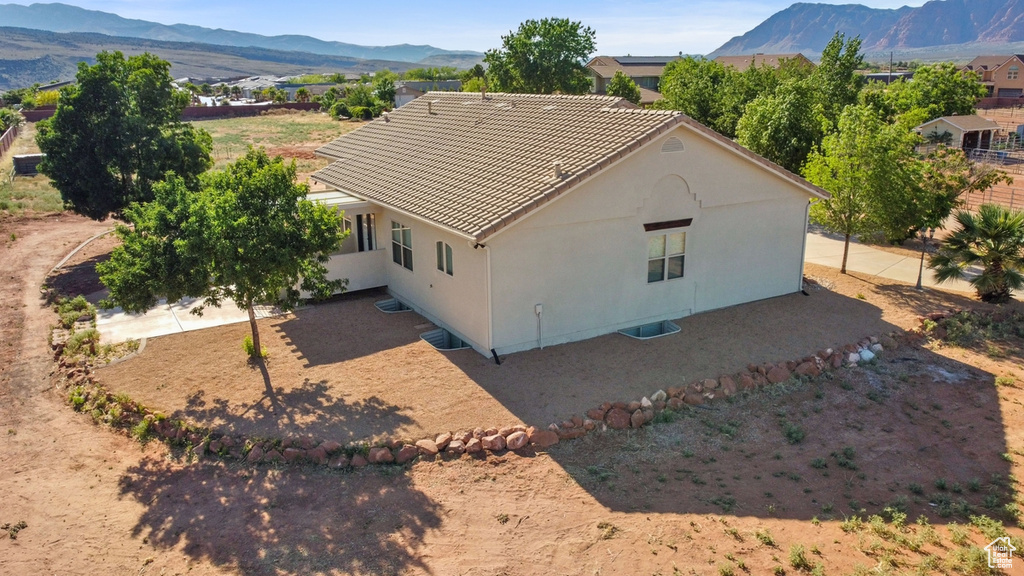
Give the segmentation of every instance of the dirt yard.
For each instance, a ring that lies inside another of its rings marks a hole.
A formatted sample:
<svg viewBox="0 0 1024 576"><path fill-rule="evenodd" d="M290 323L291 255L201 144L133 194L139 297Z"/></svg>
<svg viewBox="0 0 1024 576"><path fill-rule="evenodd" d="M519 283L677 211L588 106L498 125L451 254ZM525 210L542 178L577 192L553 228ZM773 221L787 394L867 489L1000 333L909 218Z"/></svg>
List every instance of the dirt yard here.
<svg viewBox="0 0 1024 576"><path fill-rule="evenodd" d="M3 345L0 353L0 494L0 524L18 538L0 537L1 572L13 574L459 574L463 575L610 574L739 576L745 574L989 574L979 551L1001 530L979 514L1011 523L1010 535L1024 535L1013 522L1024 452L1022 338L985 339L965 348L933 343L901 347L873 365L836 371L813 382L784 384L635 432L598 433L538 455L450 459L352 472L195 462L154 442L142 447L72 411L47 380L52 365L45 334L54 317L41 303L39 289L49 269L80 242L108 225L63 216L0 222ZM309 431L428 429L472 404L482 418L548 419L582 411L596 398L630 397L659 388L666 378L687 379L737 370L748 362L782 359L880 331L914 327L921 313L978 304L937 290L924 292L807 267L824 289L683 320L684 334L639 345L612 337L511 356L499 367L470 351L442 356L416 340L423 320L412 314L378 316L369 295L309 309L261 325L271 355L270 388L241 362L235 327L151 340L140 357L100 371L108 385L116 380L186 415L239 428ZM656 356L669 359L652 373L637 369ZM79 278L67 285L90 287L76 261ZM361 319L382 323L387 329L361 328ZM682 341L703 351L685 357ZM86 252L81 263L103 256Z"/></svg>

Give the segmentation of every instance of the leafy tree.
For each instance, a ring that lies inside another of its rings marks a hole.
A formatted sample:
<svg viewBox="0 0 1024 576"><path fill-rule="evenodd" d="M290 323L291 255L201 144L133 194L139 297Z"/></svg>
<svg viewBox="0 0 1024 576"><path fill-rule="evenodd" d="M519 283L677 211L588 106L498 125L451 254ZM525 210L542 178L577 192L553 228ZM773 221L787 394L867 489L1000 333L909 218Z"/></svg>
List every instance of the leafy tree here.
<svg viewBox="0 0 1024 576"><path fill-rule="evenodd" d="M308 186L295 183L296 169L294 162L286 165L279 156L271 160L263 149L250 149L247 154L223 170L206 174L198 191L181 178L173 176L156 186L154 201L143 204L136 203L126 210L126 217L133 227L122 225L116 229L123 244L114 250L110 260L97 266L101 280L110 290L110 297L102 303L105 307L118 306L130 312L146 312L162 297L174 302L184 297L203 298L198 314L207 306L219 306L227 299L248 312L255 351L262 351L254 306L261 303L274 305L290 311L300 302L300 287L317 298L325 298L344 286L345 281L327 281L325 264L344 239L341 216L335 209L306 200Z"/></svg>
<svg viewBox="0 0 1024 576"><path fill-rule="evenodd" d="M209 96L213 94L213 89L209 83L203 83L199 88L200 93L205 96Z"/></svg>
<svg viewBox="0 0 1024 576"><path fill-rule="evenodd" d="M331 86L323 95L312 98L313 100L320 103L323 110L330 110L339 99L341 99L341 93L337 87Z"/></svg>
<svg viewBox="0 0 1024 576"><path fill-rule="evenodd" d="M476 64L470 69L464 72L461 76L461 80L466 83L474 79L485 79L486 75L486 72L481 64Z"/></svg>
<svg viewBox="0 0 1024 576"><path fill-rule="evenodd" d="M721 113L720 103L723 86L730 71L720 63L705 59L689 56L682 59L673 60L666 65L660 83L660 87L663 98L655 104L656 108L679 110L707 127L714 127Z"/></svg>
<svg viewBox="0 0 1024 576"><path fill-rule="evenodd" d="M462 92L481 92L487 88L486 79L482 78L473 77L462 82Z"/></svg>
<svg viewBox="0 0 1024 576"><path fill-rule="evenodd" d="M282 104L287 102L288 97L288 93L283 89L271 89L271 97L272 101L276 104Z"/></svg>
<svg viewBox="0 0 1024 576"><path fill-rule="evenodd" d="M295 99L299 102L310 102L310 92L306 87L301 87L296 90Z"/></svg>
<svg viewBox="0 0 1024 576"><path fill-rule="evenodd" d="M640 89L633 80L621 71L616 71L609 83L607 90L608 96L615 96L623 98L637 105L640 103L641 97Z"/></svg>
<svg viewBox="0 0 1024 576"><path fill-rule="evenodd" d="M921 218L917 202L921 197L919 166L915 156L913 135L899 127L885 124L872 108L863 106L849 106L842 113L837 130L824 138L820 151L812 152L803 170L806 179L830 192L830 198L814 203L811 208L811 218L833 232L844 234L844 252L840 271L845 274L850 238L855 235L903 229L919 222Z"/></svg>
<svg viewBox="0 0 1024 576"><path fill-rule="evenodd" d="M18 112L10 108L0 108L0 136L9 129L16 126L21 126L24 122L24 117Z"/></svg>
<svg viewBox="0 0 1024 576"><path fill-rule="evenodd" d="M975 289L980 299L986 302L999 303L1010 301L1012 291L1024 289L1024 211L1012 211L996 205L985 204L980 207L977 215L965 210L958 210L954 215L958 227L943 243L938 252L930 257L929 266L934 270L936 279L941 283L956 279L966 279ZM971 278L965 272L971 266L982 266L981 274Z"/></svg>
<svg viewBox="0 0 1024 576"><path fill-rule="evenodd" d="M761 95L748 105L736 126L737 140L743 146L793 172L799 172L809 154L821 139L823 119L815 103L816 97L810 80L789 81L779 86L774 93Z"/></svg>
<svg viewBox="0 0 1024 576"><path fill-rule="evenodd" d="M591 89L591 80L582 61L595 51L595 32L590 28L568 19L551 18L539 20L527 20L520 25L518 30L502 37L502 48L485 52L484 61L488 66L489 85L500 92L551 94L556 92L566 94L585 94Z"/></svg>
<svg viewBox="0 0 1024 576"><path fill-rule="evenodd" d="M236 98L236 99L241 97L242 93L242 91L241 87L236 85L236 86L231 87L230 92L232 97Z"/></svg>
<svg viewBox="0 0 1024 576"><path fill-rule="evenodd" d="M77 212L100 221L112 212L119 213L132 202L145 202L153 199L153 186L171 170L191 185L197 184L199 176L211 166L212 139L208 133L180 120L181 112L188 102L187 94L174 90L169 73L170 64L148 53L125 59L120 52L103 52L97 55L96 65L79 64L76 84L63 88L55 114L51 119L38 123L37 144L47 156L39 170L50 177L64 200Z"/></svg>
<svg viewBox="0 0 1024 576"><path fill-rule="evenodd" d="M814 70L811 77L824 116L831 124L835 125L844 108L857 102L859 93L864 84L864 77L855 72L863 65L863 55L859 53L862 39L856 37L845 40L845 34L836 33L823 50L820 63Z"/></svg>
<svg viewBox="0 0 1024 576"><path fill-rule="evenodd" d="M781 82L781 78L799 79L798 72L807 69L800 65L791 64L787 59L779 70L766 65L749 67L741 73L730 67L726 67L726 77L719 91L717 106L717 116L712 127L720 133L730 138L735 138L738 122L745 112L748 104L763 94L772 94Z"/></svg>
<svg viewBox="0 0 1024 576"><path fill-rule="evenodd" d="M387 77L376 79L373 85L373 94L375 98L389 107L393 107L395 102L396 88L394 81Z"/></svg>
<svg viewBox="0 0 1024 576"><path fill-rule="evenodd" d="M408 70L402 75L405 80L432 81L442 81L459 79L461 75L455 67L441 66L443 67L412 68Z"/></svg>

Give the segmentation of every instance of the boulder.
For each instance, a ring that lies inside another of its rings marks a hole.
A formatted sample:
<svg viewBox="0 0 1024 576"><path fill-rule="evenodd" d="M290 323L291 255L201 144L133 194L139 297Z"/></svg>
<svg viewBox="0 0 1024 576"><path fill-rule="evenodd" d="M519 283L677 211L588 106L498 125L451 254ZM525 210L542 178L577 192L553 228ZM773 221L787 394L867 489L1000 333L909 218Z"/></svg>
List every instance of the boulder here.
<svg viewBox="0 0 1024 576"><path fill-rule="evenodd" d="M361 454L354 454L351 459L350 463L352 467L359 468L367 466L369 463L367 459Z"/></svg>
<svg viewBox="0 0 1024 576"><path fill-rule="evenodd" d="M791 375L789 370L782 366L776 366L769 371L766 376L769 383L776 384L788 380Z"/></svg>
<svg viewBox="0 0 1024 576"><path fill-rule="evenodd" d="M880 343L873 343L869 348L870 351L876 354L880 353L884 350L884 346Z"/></svg>
<svg viewBox="0 0 1024 576"><path fill-rule="evenodd" d="M654 410L657 412L660 412L664 410L668 402L664 401L657 401L653 403Z"/></svg>
<svg viewBox="0 0 1024 576"><path fill-rule="evenodd" d="M499 434L506 438L515 431L512 427L501 427L503 428L499 428L498 433Z"/></svg>
<svg viewBox="0 0 1024 576"><path fill-rule="evenodd" d="M649 398L645 397L643 397L640 402L642 410L653 409L653 403Z"/></svg>
<svg viewBox="0 0 1024 576"><path fill-rule="evenodd" d="M643 409L642 412L645 424L652 422L655 416L655 413L653 409Z"/></svg>
<svg viewBox="0 0 1024 576"><path fill-rule="evenodd" d="M740 389L745 390L751 390L756 388L756 384L754 379L749 373L739 374L739 385Z"/></svg>
<svg viewBox="0 0 1024 576"><path fill-rule="evenodd" d="M690 405L699 405L704 403L704 396L700 393L695 393L687 392L683 399L684 403Z"/></svg>
<svg viewBox="0 0 1024 576"><path fill-rule="evenodd" d="M491 427L484 430L483 436L491 436L497 434L499 434L499 429L496 427Z"/></svg>
<svg viewBox="0 0 1024 576"><path fill-rule="evenodd" d="M709 378L702 381L702 386L704 391L715 390L719 388L719 384L718 380Z"/></svg>
<svg viewBox="0 0 1024 576"><path fill-rule="evenodd" d="M558 443L559 439L558 435L554 432L549 430L535 430L533 433L529 434L529 440L530 444L538 448L546 448Z"/></svg>
<svg viewBox="0 0 1024 576"><path fill-rule="evenodd" d="M339 450L343 447L339 442L333 441L324 441L320 446L327 454L331 454Z"/></svg>
<svg viewBox="0 0 1024 576"><path fill-rule="evenodd" d="M306 451L306 456L310 461L319 465L327 464L329 458L326 450L322 446L318 446L310 450Z"/></svg>
<svg viewBox="0 0 1024 576"><path fill-rule="evenodd" d="M452 440L447 446L446 453L451 454L459 455L464 453L466 449L466 445L463 441L459 440Z"/></svg>
<svg viewBox="0 0 1024 576"><path fill-rule="evenodd" d="M644 413L639 409L632 413L630 420L630 426L633 428L639 428L643 426L645 420Z"/></svg>
<svg viewBox="0 0 1024 576"><path fill-rule="evenodd" d="M650 398L653 403L662 402L667 402L668 394L663 390L659 390L652 394Z"/></svg>
<svg viewBox="0 0 1024 576"><path fill-rule="evenodd" d="M427 439L423 439L416 442L416 446L420 453L425 455L432 456L438 454L439 448L435 441Z"/></svg>
<svg viewBox="0 0 1024 576"><path fill-rule="evenodd" d="M484 450L495 451L505 450L506 442L505 438L499 434L496 434L487 436L481 439Z"/></svg>
<svg viewBox="0 0 1024 576"><path fill-rule="evenodd" d="M815 377L820 375L821 371L814 362L805 361L798 365L795 370L795 373L802 376Z"/></svg>
<svg viewBox="0 0 1024 576"><path fill-rule="evenodd" d="M611 429L625 429L630 427L630 420L631 416L629 412L620 408L614 408L608 412L604 420Z"/></svg>
<svg viewBox="0 0 1024 576"><path fill-rule="evenodd" d="M829 359L829 363L833 369L837 369L841 367L843 362L843 355L838 352L834 352Z"/></svg>
<svg viewBox="0 0 1024 576"><path fill-rule="evenodd" d="M394 461L394 456L389 448L385 447L374 447L369 450L367 458L368 462L372 464L380 464L389 463Z"/></svg>
<svg viewBox="0 0 1024 576"><path fill-rule="evenodd" d="M685 387L668 387L667 392L669 398L680 398L685 392Z"/></svg>
<svg viewBox="0 0 1024 576"><path fill-rule="evenodd" d="M846 363L851 364L856 364L861 361L861 355L855 352L845 354L845 359Z"/></svg>
<svg viewBox="0 0 1024 576"><path fill-rule="evenodd" d="M339 469L347 467L349 464L349 460L343 453L334 457L330 460L328 465L332 468Z"/></svg>
<svg viewBox="0 0 1024 576"><path fill-rule="evenodd" d="M557 432L558 437L564 440L569 439L573 439L581 437L586 435L586 431L583 427L576 428L562 429Z"/></svg>
<svg viewBox="0 0 1024 576"><path fill-rule="evenodd" d="M446 432L437 436L434 442L436 447L439 451L444 450L452 439L452 434Z"/></svg>
<svg viewBox="0 0 1024 576"><path fill-rule="evenodd" d="M593 408L587 411L586 413L586 417L594 420L603 420L607 412L607 411L603 406L598 408Z"/></svg>
<svg viewBox="0 0 1024 576"><path fill-rule="evenodd" d="M222 447L222 443L218 440L212 440L208 445L208 449L211 453L218 454Z"/></svg>
<svg viewBox="0 0 1024 576"><path fill-rule="evenodd" d="M299 462L305 459L306 453L305 449L297 448L286 448L283 452L283 456L286 461L290 463L294 463Z"/></svg>
<svg viewBox="0 0 1024 576"><path fill-rule="evenodd" d="M859 353L861 361L867 362L872 360L876 357L874 353L867 349L860 349Z"/></svg>
<svg viewBox="0 0 1024 576"><path fill-rule="evenodd" d="M631 413L641 408L641 405L639 401L632 401L627 404L626 409L627 412Z"/></svg>
<svg viewBox="0 0 1024 576"><path fill-rule="evenodd" d="M281 453L276 450L271 450L266 453L264 457L264 461L274 463L279 463L284 461L284 458Z"/></svg>
<svg viewBox="0 0 1024 576"><path fill-rule="evenodd" d="M596 426L596 422L594 420L587 418L589 419L584 420L583 425L583 429L587 431L595 430Z"/></svg>
<svg viewBox="0 0 1024 576"><path fill-rule="evenodd" d="M473 433L469 431L460 431L455 433L452 437L452 441L457 440L463 442L463 447L468 441L474 437Z"/></svg>
<svg viewBox="0 0 1024 576"><path fill-rule="evenodd" d="M472 438L467 442L465 452L468 454L472 454L477 453L483 451L483 444L482 439Z"/></svg>
<svg viewBox="0 0 1024 576"><path fill-rule="evenodd" d="M581 427L583 423L583 419L579 416L572 416L571 421L574 427Z"/></svg>
<svg viewBox="0 0 1024 576"><path fill-rule="evenodd" d="M506 448L510 450L517 450L522 448L527 444L529 439L525 432L517 431L510 434L506 439Z"/></svg>
<svg viewBox="0 0 1024 576"><path fill-rule="evenodd" d="M724 375L719 378L719 387L726 396L733 396L738 390L738 386L735 380L730 376Z"/></svg>
<svg viewBox="0 0 1024 576"><path fill-rule="evenodd" d="M672 397L668 402L668 408L669 408L675 411L679 411L684 404L682 399L677 397Z"/></svg>
<svg viewBox="0 0 1024 576"><path fill-rule="evenodd" d="M394 459L397 464L404 464L409 462L419 455L419 450L417 446L409 444L406 444L399 448L394 455Z"/></svg>
<svg viewBox="0 0 1024 576"><path fill-rule="evenodd" d="M262 448L255 446L250 451L247 456L247 462L251 464L257 463L263 460L265 454Z"/></svg>

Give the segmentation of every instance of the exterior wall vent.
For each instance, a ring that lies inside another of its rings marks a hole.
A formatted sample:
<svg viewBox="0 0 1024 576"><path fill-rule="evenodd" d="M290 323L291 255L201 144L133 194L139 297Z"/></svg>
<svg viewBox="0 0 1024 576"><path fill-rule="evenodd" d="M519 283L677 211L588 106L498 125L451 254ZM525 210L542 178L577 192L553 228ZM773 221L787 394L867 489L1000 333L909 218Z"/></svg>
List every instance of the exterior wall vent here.
<svg viewBox="0 0 1024 576"><path fill-rule="evenodd" d="M675 137L671 137L664 143L661 149L661 153L671 153L680 152L684 151L684 146L681 140Z"/></svg>

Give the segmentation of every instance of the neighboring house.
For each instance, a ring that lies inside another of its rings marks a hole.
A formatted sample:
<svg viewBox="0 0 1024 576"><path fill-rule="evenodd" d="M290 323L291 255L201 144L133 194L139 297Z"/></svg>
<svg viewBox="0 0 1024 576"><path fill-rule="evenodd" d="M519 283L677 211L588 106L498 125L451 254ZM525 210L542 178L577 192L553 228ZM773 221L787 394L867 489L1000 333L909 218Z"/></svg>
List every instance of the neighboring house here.
<svg viewBox="0 0 1024 576"><path fill-rule="evenodd" d="M862 76L868 81L883 82L881 83L887 84L901 80L908 81L913 79L913 71L895 71L887 72L871 72L863 73Z"/></svg>
<svg viewBox="0 0 1024 576"><path fill-rule="evenodd" d="M405 84L396 85L395 100L395 107L398 108L423 95L424 91L417 90Z"/></svg>
<svg viewBox="0 0 1024 576"><path fill-rule="evenodd" d="M399 86L405 86L423 93L430 91L453 91L457 92L462 90L462 80L456 80L421 81L417 80L413 81L408 80L396 82L396 88Z"/></svg>
<svg viewBox="0 0 1024 576"><path fill-rule="evenodd" d="M494 350L501 354L585 339L627 328L800 291L809 202L828 193L675 111L642 110L616 97L432 92L318 149L317 154L335 161L311 177L335 190L309 197L344 210L351 237L328 264L332 276L349 278L349 291L385 285L393 296L485 355Z"/></svg>
<svg viewBox="0 0 1024 576"><path fill-rule="evenodd" d="M1024 97L1024 55L997 55L995 56L979 56L975 58L962 69L966 71L972 71L978 73L982 83L986 88L988 97L1017 98Z"/></svg>
<svg viewBox="0 0 1024 576"><path fill-rule="evenodd" d="M592 78L592 92L596 94L606 94L609 83L616 72L620 71L633 80L641 90L640 106L647 106L662 98L659 92L660 80L666 65L670 62L679 58L679 56L646 56L642 57L624 56L617 57L599 56L592 59L586 66Z"/></svg>
<svg viewBox="0 0 1024 576"><path fill-rule="evenodd" d="M774 68L778 68L786 61L791 60L795 60L804 65L814 67L813 63L801 53L771 54L758 53L751 55L727 56L719 56L713 60L727 67L732 67L738 71L742 72L753 66L759 67L766 66Z"/></svg>
<svg viewBox="0 0 1024 576"><path fill-rule="evenodd" d="M914 130L931 143L943 143L947 145L965 150L978 149L989 149L994 135L1000 128L999 123L974 115L957 116L953 115L939 118L917 126Z"/></svg>

